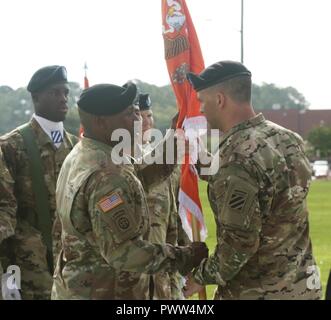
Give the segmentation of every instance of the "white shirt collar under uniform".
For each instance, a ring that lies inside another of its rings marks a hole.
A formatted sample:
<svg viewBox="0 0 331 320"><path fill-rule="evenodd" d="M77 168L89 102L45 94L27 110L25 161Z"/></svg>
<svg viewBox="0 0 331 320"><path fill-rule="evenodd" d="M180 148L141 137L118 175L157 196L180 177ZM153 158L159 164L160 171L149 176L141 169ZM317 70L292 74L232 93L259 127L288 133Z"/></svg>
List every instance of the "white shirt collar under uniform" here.
<svg viewBox="0 0 331 320"><path fill-rule="evenodd" d="M44 118L36 115L34 113L32 117L36 120L43 130L50 138L56 148L59 148L63 142L64 132L63 122L54 122Z"/></svg>

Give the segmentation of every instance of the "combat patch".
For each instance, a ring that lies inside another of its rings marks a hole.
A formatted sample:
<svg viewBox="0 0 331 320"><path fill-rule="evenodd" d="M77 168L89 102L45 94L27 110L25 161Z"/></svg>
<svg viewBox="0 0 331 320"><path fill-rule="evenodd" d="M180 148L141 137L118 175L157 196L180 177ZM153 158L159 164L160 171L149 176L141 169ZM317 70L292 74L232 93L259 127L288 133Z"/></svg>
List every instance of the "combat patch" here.
<svg viewBox="0 0 331 320"><path fill-rule="evenodd" d="M112 211L110 215L105 215L103 216L105 220L109 226L112 231L112 234L116 243L121 243L136 236L139 232L140 222L141 224L140 216L136 214L126 206L118 208Z"/></svg>
<svg viewBox="0 0 331 320"><path fill-rule="evenodd" d="M241 211L244 207L248 197L248 193L247 192L236 189L234 189L230 197L228 204L229 207L236 210Z"/></svg>
<svg viewBox="0 0 331 320"><path fill-rule="evenodd" d="M245 228L249 227L250 223L251 217L255 209L255 203L257 199L258 188L250 183L241 178L234 176L230 176L228 179L228 189L226 193L225 200L223 206L221 218L222 223L234 227Z"/></svg>

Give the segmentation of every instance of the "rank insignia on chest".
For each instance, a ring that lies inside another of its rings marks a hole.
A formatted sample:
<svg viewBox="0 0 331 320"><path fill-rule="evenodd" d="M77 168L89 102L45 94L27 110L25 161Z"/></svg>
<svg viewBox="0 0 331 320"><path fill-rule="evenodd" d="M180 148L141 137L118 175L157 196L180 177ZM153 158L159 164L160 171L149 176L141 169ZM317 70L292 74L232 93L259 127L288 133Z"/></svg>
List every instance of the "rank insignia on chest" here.
<svg viewBox="0 0 331 320"><path fill-rule="evenodd" d="M63 138L60 131L58 130L54 131L51 131L51 134L53 142L53 143L57 144L55 143L61 143L63 142Z"/></svg>
<svg viewBox="0 0 331 320"><path fill-rule="evenodd" d="M106 213L113 209L124 202L118 193L113 193L108 196L107 196L98 202L98 205L100 209L101 209L103 213Z"/></svg>

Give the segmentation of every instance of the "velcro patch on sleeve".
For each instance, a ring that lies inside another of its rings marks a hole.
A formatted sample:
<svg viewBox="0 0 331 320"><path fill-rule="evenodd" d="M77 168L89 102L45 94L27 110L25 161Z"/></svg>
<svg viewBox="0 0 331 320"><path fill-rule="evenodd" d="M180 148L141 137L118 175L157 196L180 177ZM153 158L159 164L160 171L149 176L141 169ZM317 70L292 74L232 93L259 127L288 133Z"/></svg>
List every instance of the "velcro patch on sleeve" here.
<svg viewBox="0 0 331 320"><path fill-rule="evenodd" d="M235 189L234 189L230 197L228 205L233 209L240 211L244 208L246 201L248 197L248 193L247 192Z"/></svg>
<svg viewBox="0 0 331 320"><path fill-rule="evenodd" d="M98 202L98 205L102 212L105 213L106 213L115 208L124 202L123 200L117 192L115 192L105 197Z"/></svg>
<svg viewBox="0 0 331 320"><path fill-rule="evenodd" d="M254 183L254 181L251 182L236 176L232 175L228 177L228 184L226 192L225 199L222 206L221 221L224 225L242 229L247 229L250 225L252 216L257 209L259 209L258 188Z"/></svg>

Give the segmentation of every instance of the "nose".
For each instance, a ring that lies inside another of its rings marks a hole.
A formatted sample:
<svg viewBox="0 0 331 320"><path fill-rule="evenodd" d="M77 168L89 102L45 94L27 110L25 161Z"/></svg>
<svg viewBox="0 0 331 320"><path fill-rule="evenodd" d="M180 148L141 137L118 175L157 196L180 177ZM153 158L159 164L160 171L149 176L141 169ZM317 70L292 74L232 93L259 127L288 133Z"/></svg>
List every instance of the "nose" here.
<svg viewBox="0 0 331 320"><path fill-rule="evenodd" d="M64 103L67 103L68 101L68 95L64 93L63 92L60 96L60 101Z"/></svg>
<svg viewBox="0 0 331 320"><path fill-rule="evenodd" d="M67 104L68 100L68 95L63 95L63 102L64 100Z"/></svg>

